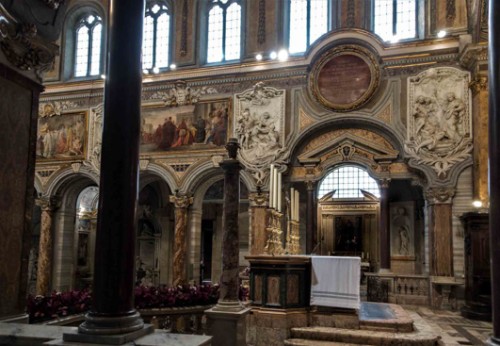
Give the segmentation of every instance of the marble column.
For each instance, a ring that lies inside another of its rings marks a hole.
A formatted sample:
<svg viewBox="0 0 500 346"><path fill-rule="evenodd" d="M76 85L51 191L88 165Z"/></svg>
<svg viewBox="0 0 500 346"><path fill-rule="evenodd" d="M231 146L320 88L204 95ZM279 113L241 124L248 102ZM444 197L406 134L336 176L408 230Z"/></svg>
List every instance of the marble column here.
<svg viewBox="0 0 500 346"><path fill-rule="evenodd" d="M134 307L134 271L137 219L136 215L138 194L140 124L142 80L142 36L145 4L144 0L125 1L111 0L109 7L107 58L107 71L104 92L104 111L102 141L99 206L97 223L92 307L85 317L85 322L80 325L76 336L72 333L64 334L64 341L123 344L151 331L151 327L145 327L142 319Z"/></svg>
<svg viewBox="0 0 500 346"><path fill-rule="evenodd" d="M178 195L170 196L170 202L175 204L175 224L174 247L173 270L173 285L175 286L185 284L187 283L187 270L186 266L187 248L186 238L188 223L188 209L193 201L193 197L189 197L184 195Z"/></svg>
<svg viewBox="0 0 500 346"><path fill-rule="evenodd" d="M391 266L390 259L390 243L389 220L389 199L388 192L390 183L390 179L384 179L379 183L380 189L380 206L379 227L380 264L380 271L390 271Z"/></svg>
<svg viewBox="0 0 500 346"><path fill-rule="evenodd" d="M474 190L474 199L480 200L485 208L489 205L488 186L488 86L488 78L485 76L479 76L470 83L470 87L472 92L473 118L473 139L474 143L473 148L474 168L473 172L474 178L473 184Z"/></svg>
<svg viewBox="0 0 500 346"><path fill-rule="evenodd" d="M487 342L490 345L500 345L500 214L499 210L500 206L500 159L499 155L500 141L500 99L497 94L497 87L500 91L500 66L498 62L500 58L500 23L498 19L500 16L500 2L496 1L489 1L489 98L489 181L490 203L490 213L489 213L491 268L493 325L493 334Z"/></svg>
<svg viewBox="0 0 500 346"><path fill-rule="evenodd" d="M428 212L429 246L429 265L430 275L437 276L453 276L453 244L452 221L452 201L455 191L453 188L438 187L430 188L426 191L426 195Z"/></svg>
<svg viewBox="0 0 500 346"><path fill-rule="evenodd" d="M269 194L259 191L257 192L253 192L249 194L249 200L250 204L249 208L250 228L250 255L260 255L265 253L265 247L267 239L266 225L268 201Z"/></svg>
<svg viewBox="0 0 500 346"><path fill-rule="evenodd" d="M56 198L39 198L34 201L41 209L40 237L39 242L37 275L36 288L36 295L46 295L50 293L52 289L51 285L52 269L53 246L52 227L53 222L52 221L53 213L58 204Z"/></svg>
<svg viewBox="0 0 500 346"><path fill-rule="evenodd" d="M317 222L316 217L317 213L316 194L316 182L312 181L307 181L306 184L307 194L306 217L306 254L309 254L314 251L316 252L317 242Z"/></svg>
<svg viewBox="0 0 500 346"><path fill-rule="evenodd" d="M240 173L241 166L239 162L236 158L239 145L236 138L230 138L226 146L229 158L222 161L220 165L224 172L223 230L222 255L222 273L220 283L220 295L219 300L216 306L206 311L208 317L211 321L211 333L213 336L212 344L220 346L233 346L246 345L246 316L251 310L243 307L239 300L239 229L238 225Z"/></svg>

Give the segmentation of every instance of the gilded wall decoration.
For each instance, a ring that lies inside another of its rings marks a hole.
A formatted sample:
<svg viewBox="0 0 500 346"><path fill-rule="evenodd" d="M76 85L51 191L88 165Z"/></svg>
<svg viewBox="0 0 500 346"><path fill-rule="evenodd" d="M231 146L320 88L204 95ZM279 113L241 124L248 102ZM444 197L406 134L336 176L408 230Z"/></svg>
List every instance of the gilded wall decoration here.
<svg viewBox="0 0 500 346"><path fill-rule="evenodd" d="M251 89L239 94L235 94L235 118L233 130L234 134L238 139L241 149L239 152L242 163L252 172L257 181L258 185L262 184L270 163L283 163L288 155L288 152L284 145L285 125L284 127L285 107L285 90L280 90L270 87L265 86L261 81Z"/></svg>
<svg viewBox="0 0 500 346"><path fill-rule="evenodd" d="M188 86L186 82L181 80L177 80L174 85L168 92L162 92L160 91L153 94L150 99L159 99L163 101L166 106L180 106L193 105L197 103L202 95L218 93L216 89L212 87L207 87L195 88Z"/></svg>
<svg viewBox="0 0 500 346"><path fill-rule="evenodd" d="M206 101L175 107L145 107L141 115L141 137L140 148L141 154L160 152L175 152L191 150L223 149L226 143L228 126L231 121L231 103L229 99L219 99L221 100Z"/></svg>
<svg viewBox="0 0 500 346"><path fill-rule="evenodd" d="M53 114L49 116L43 116L38 118L38 124L36 150L37 160L71 160L84 159L87 147L87 112L76 112L78 113L58 114Z"/></svg>
<svg viewBox="0 0 500 346"><path fill-rule="evenodd" d="M360 108L370 100L379 84L380 78L380 70L379 65L374 55L368 50L362 47L351 45L341 45L333 49L322 55L314 65L310 74L309 85L312 95L323 105L337 111L348 111Z"/></svg>
<svg viewBox="0 0 500 346"><path fill-rule="evenodd" d="M301 131L305 128L315 123L315 120L306 113L305 112L301 107L299 110L299 130Z"/></svg>
<svg viewBox="0 0 500 346"><path fill-rule="evenodd" d="M392 121L392 106L390 102L383 110L376 115L376 118L380 119L386 123L390 124Z"/></svg>
<svg viewBox="0 0 500 346"><path fill-rule="evenodd" d="M472 132L469 89L470 73L449 67L443 67L430 69L408 79L408 100L407 141L405 145L406 153L413 163L420 165L426 165L432 168L439 178L444 179L454 165L465 160L471 156L472 144Z"/></svg>
<svg viewBox="0 0 500 346"><path fill-rule="evenodd" d="M83 164L89 167L96 172L100 172L100 164L102 141L103 112L103 104L101 104L96 107L91 109L91 119L89 129L89 144L88 159Z"/></svg>

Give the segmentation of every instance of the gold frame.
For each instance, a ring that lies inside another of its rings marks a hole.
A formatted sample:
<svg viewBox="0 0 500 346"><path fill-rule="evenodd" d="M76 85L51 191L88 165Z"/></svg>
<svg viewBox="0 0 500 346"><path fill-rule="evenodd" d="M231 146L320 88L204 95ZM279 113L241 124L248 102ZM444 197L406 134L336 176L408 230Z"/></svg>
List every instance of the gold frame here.
<svg viewBox="0 0 500 346"><path fill-rule="evenodd" d="M355 45L340 45L325 53L321 56L313 66L309 81L310 90L314 98L324 106L339 112L345 112L355 110L360 108L364 105L371 99L380 83L380 67L373 53L371 53L368 49ZM370 70L370 75L371 79L367 90L354 102L342 104L333 102L325 98L320 92L318 83L321 72L324 66L333 59L343 55L351 55L360 58L366 63Z"/></svg>

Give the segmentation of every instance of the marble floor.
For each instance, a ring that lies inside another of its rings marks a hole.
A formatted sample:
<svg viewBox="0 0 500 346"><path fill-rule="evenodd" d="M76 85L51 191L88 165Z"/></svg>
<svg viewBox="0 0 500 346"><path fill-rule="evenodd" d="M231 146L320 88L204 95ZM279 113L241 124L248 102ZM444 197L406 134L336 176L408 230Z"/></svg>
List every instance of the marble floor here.
<svg viewBox="0 0 500 346"><path fill-rule="evenodd" d="M426 321L429 326L437 333L442 336L442 343L447 346L468 345L483 345L492 332L492 324L488 322L479 321L467 319L461 316L459 312L440 310L435 310L425 307L408 307L403 307L414 317L419 317Z"/></svg>

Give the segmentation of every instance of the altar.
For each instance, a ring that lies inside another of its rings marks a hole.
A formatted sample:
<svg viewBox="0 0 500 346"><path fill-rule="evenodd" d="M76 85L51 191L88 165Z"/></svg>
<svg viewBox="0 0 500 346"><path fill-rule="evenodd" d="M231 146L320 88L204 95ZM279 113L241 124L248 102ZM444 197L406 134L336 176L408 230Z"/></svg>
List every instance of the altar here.
<svg viewBox="0 0 500 346"><path fill-rule="evenodd" d="M258 255L245 257L250 263L250 299L253 307L280 309L288 309L307 308L311 306L358 310L360 305L360 283L361 261L360 257L323 256Z"/></svg>

